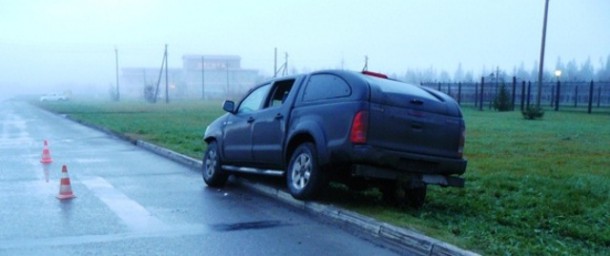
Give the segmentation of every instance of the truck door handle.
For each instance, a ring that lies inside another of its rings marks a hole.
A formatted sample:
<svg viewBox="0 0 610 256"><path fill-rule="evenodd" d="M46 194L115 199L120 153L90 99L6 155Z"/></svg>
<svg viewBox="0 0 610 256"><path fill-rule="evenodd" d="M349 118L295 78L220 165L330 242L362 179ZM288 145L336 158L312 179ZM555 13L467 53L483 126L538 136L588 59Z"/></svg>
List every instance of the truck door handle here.
<svg viewBox="0 0 610 256"><path fill-rule="evenodd" d="M423 103L423 101L418 99L413 99L409 102L412 104L417 105L422 105Z"/></svg>
<svg viewBox="0 0 610 256"><path fill-rule="evenodd" d="M278 120L284 119L283 118L284 116L280 113L279 113L275 115L275 119Z"/></svg>
<svg viewBox="0 0 610 256"><path fill-rule="evenodd" d="M411 127L413 130L418 131L422 131L423 127L423 125L419 124L412 124Z"/></svg>
<svg viewBox="0 0 610 256"><path fill-rule="evenodd" d="M251 123L255 121L255 118L251 117L249 117L247 121L249 123Z"/></svg>

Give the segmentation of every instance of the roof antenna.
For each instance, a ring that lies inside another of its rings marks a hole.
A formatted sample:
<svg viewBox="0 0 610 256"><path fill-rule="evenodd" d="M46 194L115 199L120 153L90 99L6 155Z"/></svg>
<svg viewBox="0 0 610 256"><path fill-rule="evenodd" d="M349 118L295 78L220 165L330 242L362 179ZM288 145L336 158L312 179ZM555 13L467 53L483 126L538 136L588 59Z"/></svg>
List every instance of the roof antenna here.
<svg viewBox="0 0 610 256"><path fill-rule="evenodd" d="M362 71L368 71L368 57L369 56L365 55L365 64Z"/></svg>

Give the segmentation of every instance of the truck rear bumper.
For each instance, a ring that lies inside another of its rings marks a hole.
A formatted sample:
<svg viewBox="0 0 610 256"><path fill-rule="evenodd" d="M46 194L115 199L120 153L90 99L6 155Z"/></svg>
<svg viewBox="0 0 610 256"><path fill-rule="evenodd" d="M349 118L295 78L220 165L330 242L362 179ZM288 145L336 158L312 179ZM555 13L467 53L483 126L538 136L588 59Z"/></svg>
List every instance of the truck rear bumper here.
<svg viewBox="0 0 610 256"><path fill-rule="evenodd" d="M459 158L451 158L434 156L394 151L376 148L371 146L355 146L352 151L351 162L356 165L368 166L380 169L387 169L390 171L397 172L397 175L404 174L421 174L449 176L450 175L460 175L465 172L467 164L467 160Z"/></svg>
<svg viewBox="0 0 610 256"><path fill-rule="evenodd" d="M464 187L465 181L463 178L454 176L434 174L424 174L406 173L392 169L381 168L373 166L363 165L352 165L351 174L356 176L379 179L394 180L409 180L409 187L419 187L422 185L435 185L457 187Z"/></svg>

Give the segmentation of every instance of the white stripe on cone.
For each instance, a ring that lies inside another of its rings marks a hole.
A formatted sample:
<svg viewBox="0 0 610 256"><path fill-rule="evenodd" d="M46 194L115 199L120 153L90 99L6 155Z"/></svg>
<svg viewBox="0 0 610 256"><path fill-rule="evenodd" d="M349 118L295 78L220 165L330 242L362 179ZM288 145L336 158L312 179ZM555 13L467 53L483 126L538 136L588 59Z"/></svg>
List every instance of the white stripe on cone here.
<svg viewBox="0 0 610 256"><path fill-rule="evenodd" d="M71 188L70 179L68 175L67 169L66 165L62 165L62 177L60 183L60 190L58 195L57 196L58 199L62 200L66 199L70 199L76 197L73 193Z"/></svg>
<svg viewBox="0 0 610 256"><path fill-rule="evenodd" d="M52 162L52 158L51 158L49 149L48 148L48 144L46 140L44 140L44 145L42 155L40 162L44 164L48 164Z"/></svg>

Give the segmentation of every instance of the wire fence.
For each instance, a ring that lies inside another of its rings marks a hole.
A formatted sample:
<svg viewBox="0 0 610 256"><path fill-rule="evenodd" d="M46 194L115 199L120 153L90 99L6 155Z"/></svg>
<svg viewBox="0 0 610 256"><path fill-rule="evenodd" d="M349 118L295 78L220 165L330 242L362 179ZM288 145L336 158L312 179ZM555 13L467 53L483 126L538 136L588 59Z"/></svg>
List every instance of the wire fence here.
<svg viewBox="0 0 610 256"><path fill-rule="evenodd" d="M487 109L493 109L493 103L503 86L510 96L513 111L518 109L522 111L530 106L536 105L537 101L538 83L529 81L518 81L513 77L512 82L493 81L489 82L482 78L480 82L463 82L451 83L429 82L420 83L422 86L434 89L446 93L455 99L462 107L471 106L480 110ZM590 113L597 112L610 113L610 82L593 81L587 82L565 82L558 81L554 82L543 82L541 90L540 101L541 106L546 109L552 109L556 111L577 111Z"/></svg>

